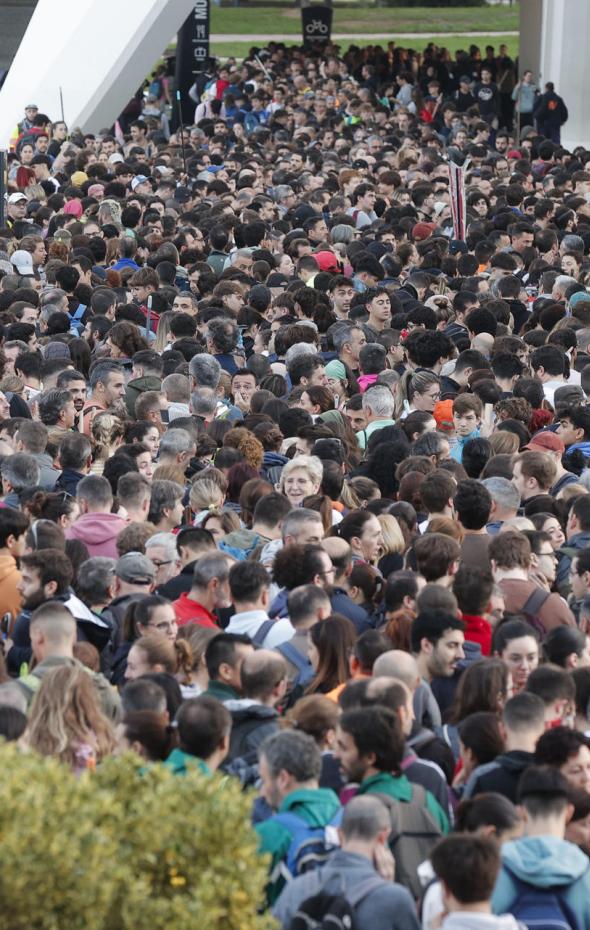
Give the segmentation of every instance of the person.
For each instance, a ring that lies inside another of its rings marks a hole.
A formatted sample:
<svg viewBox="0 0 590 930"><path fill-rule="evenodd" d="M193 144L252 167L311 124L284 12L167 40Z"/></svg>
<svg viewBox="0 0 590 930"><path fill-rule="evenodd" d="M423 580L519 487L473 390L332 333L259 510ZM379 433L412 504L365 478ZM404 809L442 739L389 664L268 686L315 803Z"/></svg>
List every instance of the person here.
<svg viewBox="0 0 590 930"><path fill-rule="evenodd" d="M512 618L508 617L497 626L492 637L492 654L501 658L509 669L514 693L518 693L524 688L531 673L538 666L540 659L539 634L525 619Z"/></svg>
<svg viewBox="0 0 590 930"><path fill-rule="evenodd" d="M538 96L533 109L533 115L537 123L540 132L554 143L560 145L561 126L568 120L569 115L565 102L555 91L553 82L547 82L544 89L544 93Z"/></svg>
<svg viewBox="0 0 590 930"><path fill-rule="evenodd" d="M17 616L21 606L22 599L18 587L21 577L16 560L24 554L25 540L25 532L29 524L28 518L22 512L8 508L2 508L0 512L0 596L4 610L10 614L10 627Z"/></svg>
<svg viewBox="0 0 590 930"><path fill-rule="evenodd" d="M416 658L421 678L428 683L438 676L452 676L455 672L458 662L464 658L463 648L465 623L459 617L433 611L426 611L419 614L413 622L411 630L411 648Z"/></svg>
<svg viewBox="0 0 590 930"><path fill-rule="evenodd" d="M540 737L535 750L535 763L539 765L554 765L567 778L568 782L576 788L587 791L590 784L590 742L585 735L562 725L547 731Z"/></svg>
<svg viewBox="0 0 590 930"><path fill-rule="evenodd" d="M176 775L185 775L194 768L206 776L212 775L219 767L227 755L231 728L231 716L223 704L214 698L206 695L201 696L184 701L176 716L179 746L172 751L163 764Z"/></svg>
<svg viewBox="0 0 590 930"><path fill-rule="evenodd" d="M274 651L261 649L246 656L241 669L242 698L224 702L232 717L232 727L228 757L228 763L237 758L256 761L258 748L267 736L277 731L279 727L277 706L281 703L286 693L287 671L284 659Z"/></svg>
<svg viewBox="0 0 590 930"><path fill-rule="evenodd" d="M318 621L327 619L332 612L331 603L327 593L315 584L298 586L289 592L287 600L287 610L289 621L295 632L292 638L280 644L276 648L286 661L288 681L291 687L300 683L304 688L313 678L314 670L309 658L310 646L308 632Z"/></svg>
<svg viewBox="0 0 590 930"><path fill-rule="evenodd" d="M524 814L524 836L504 844L501 851L502 866L492 896L492 909L495 914L510 912L519 920L526 920L529 911L518 905L526 905L527 898L521 897L524 891L534 896L537 919L560 919L571 924L567 915L575 914L576 926L590 927L590 871L587 857L578 847L564 839L566 824L573 810L569 800L567 780L557 770L544 766L530 766L523 775L519 786L518 799Z"/></svg>
<svg viewBox="0 0 590 930"><path fill-rule="evenodd" d="M112 512L113 498L111 487L106 478L98 475L88 475L79 482L76 489L76 498L80 511L80 516L76 522L65 530L66 539L76 539L86 544L90 556L102 556L117 558L118 554L116 546L117 537L126 525L126 521Z"/></svg>
<svg viewBox="0 0 590 930"><path fill-rule="evenodd" d="M475 795L486 792L498 792L516 803L518 784L523 771L534 762L535 747L545 728L545 708L541 699L534 694L524 692L509 699L504 706L502 717L505 733L505 752L490 763L476 768L466 783L463 797L467 799Z"/></svg>
<svg viewBox="0 0 590 930"><path fill-rule="evenodd" d="M441 884L445 913L441 926L442 930L458 930L468 925L481 927L487 930L516 930L520 925L512 914L492 915L491 899L501 863L498 847L492 837L456 834L442 839L432 852L431 864ZM465 875L469 873L469 882L465 881Z"/></svg>
<svg viewBox="0 0 590 930"><path fill-rule="evenodd" d="M231 566L229 573L229 585L231 597L235 612L230 618L229 623L226 629L228 633L236 633L249 635L255 645L267 648L273 648L291 639L295 631L288 619L270 619L268 613L270 601L270 578L265 568L258 563L237 562Z"/></svg>
<svg viewBox="0 0 590 930"><path fill-rule="evenodd" d="M242 690L241 677L241 669L244 660L253 650L252 642L248 636L223 632L214 637L208 644L205 651L205 660L209 681L205 694L223 702L239 698Z"/></svg>
<svg viewBox="0 0 590 930"><path fill-rule="evenodd" d="M189 623L196 623L206 628L219 629L218 617L213 613L217 609L229 608L231 604L229 585L229 578L231 561L225 554L215 551L204 555L194 562L192 574L192 586L190 592L184 592L172 603L180 626Z"/></svg>
<svg viewBox="0 0 590 930"><path fill-rule="evenodd" d="M356 926L361 930L372 928L381 930L417 930L418 924L412 899L408 891L400 885L390 881L393 869L387 844L391 825L389 813L381 801L371 796L353 798L345 808L339 830L340 846L328 860L324 867L295 878L287 884L271 911L284 928L289 927L294 916L299 911L306 900L321 892L340 894L345 890L345 897L354 903L353 910ZM361 896L358 901L355 888Z"/></svg>
<svg viewBox="0 0 590 930"><path fill-rule="evenodd" d="M339 826L342 810L337 795L330 789L320 788L318 783L322 767L320 750L311 736L295 731L284 731L269 735L260 746L259 765L262 796L274 813L271 817L255 826L260 842L260 851L270 855L269 882L267 888L268 903L272 906L290 877L296 877L300 867L298 855L305 840L311 837L318 838L318 846L324 844L324 849L317 854L332 852L333 847L326 834L326 828Z"/></svg>

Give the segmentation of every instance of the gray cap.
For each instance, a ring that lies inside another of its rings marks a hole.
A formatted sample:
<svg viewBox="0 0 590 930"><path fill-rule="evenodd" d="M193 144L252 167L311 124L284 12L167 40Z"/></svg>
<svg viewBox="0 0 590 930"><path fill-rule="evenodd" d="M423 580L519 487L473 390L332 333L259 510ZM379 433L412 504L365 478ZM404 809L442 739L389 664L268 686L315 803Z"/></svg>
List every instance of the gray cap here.
<svg viewBox="0 0 590 930"><path fill-rule="evenodd" d="M142 553L136 551L127 553L116 561L115 570L115 575L125 582L135 584L149 584L153 582L155 578L155 568L151 560Z"/></svg>

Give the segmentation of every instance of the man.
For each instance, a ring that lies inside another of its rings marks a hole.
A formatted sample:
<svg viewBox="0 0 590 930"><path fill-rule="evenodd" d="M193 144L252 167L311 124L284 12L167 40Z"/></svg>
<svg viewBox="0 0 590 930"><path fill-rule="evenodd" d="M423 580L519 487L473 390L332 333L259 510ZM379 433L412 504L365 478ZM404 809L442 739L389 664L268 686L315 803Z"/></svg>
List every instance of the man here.
<svg viewBox="0 0 590 930"><path fill-rule="evenodd" d="M319 843L328 843L325 828L339 824L341 810L338 798L332 790L318 787L322 764L321 752L313 738L296 730L287 730L268 736L260 748L260 761L261 795L276 814L256 826L260 841L260 851L271 855L269 884L267 890L269 903L273 904L284 887L286 879L298 875L297 853L304 838L316 838Z"/></svg>
<svg viewBox="0 0 590 930"><path fill-rule="evenodd" d="M39 482L40 472L39 466L32 456L24 453L15 453L4 458L0 465L3 499L4 506L16 509L20 509L20 493L29 488L37 486Z"/></svg>
<svg viewBox="0 0 590 930"><path fill-rule="evenodd" d="M161 439L159 448L158 465L164 465L180 469L184 472L188 466L192 457L194 457L196 450L196 445L194 437L185 429L176 427L167 429Z"/></svg>
<svg viewBox="0 0 590 930"><path fill-rule="evenodd" d="M420 530L424 534L430 521L438 517L454 518L454 505L453 500L457 487L457 482L450 473L441 469L436 469L425 476L420 489L423 506L428 518L418 526ZM425 432L426 436L431 434Z"/></svg>
<svg viewBox="0 0 590 930"><path fill-rule="evenodd" d="M333 887L333 894L343 894L352 905L358 930L418 930L415 905L407 889L391 881L393 870L388 844L391 827L391 818L385 806L378 798L369 795L355 798L346 805L339 830L340 849L335 850L322 868L297 877L288 883L273 908L273 914L286 929L294 916L308 898ZM363 896L356 902L357 894Z"/></svg>
<svg viewBox="0 0 590 930"><path fill-rule="evenodd" d="M530 359L532 369L536 378L541 381L545 398L553 407L555 390L565 384L565 355L560 347L553 345L545 345L533 350Z"/></svg>
<svg viewBox="0 0 590 930"><path fill-rule="evenodd" d="M287 617L287 593L295 587L306 584L314 584L330 593L332 585L334 570L330 559L323 547L319 545L298 546L294 543L284 547L277 553L273 565L273 580L280 589L270 606L268 612L270 617Z"/></svg>
<svg viewBox="0 0 590 930"><path fill-rule="evenodd" d="M154 525L159 532L171 532L179 526L182 520L184 512L183 502L184 492L183 486L174 481L163 479L157 479L152 482L151 490L150 507L148 514L148 521Z"/></svg>
<svg viewBox="0 0 590 930"><path fill-rule="evenodd" d="M249 412L251 399L253 394L256 390L256 377L254 373L246 369L236 369L232 377L232 392L234 404L244 413Z"/></svg>
<svg viewBox="0 0 590 930"><path fill-rule="evenodd" d="M583 620L582 607L586 599L590 594L590 548L580 549L573 557L571 563L570 577L571 583L571 598L570 605L579 625L586 631Z"/></svg>
<svg viewBox="0 0 590 930"><path fill-rule="evenodd" d="M533 115L537 121L538 131L556 145L560 144L561 127L568 119L568 111L564 100L556 93L552 82L546 82L545 87L545 92L538 96L534 106Z"/></svg>
<svg viewBox="0 0 590 930"><path fill-rule="evenodd" d="M590 547L590 498L585 495L576 498L570 510L566 527L566 535L567 543L563 550L557 569L557 589L564 595L568 593L573 580L574 568L572 564L572 560L577 551Z"/></svg>
<svg viewBox="0 0 590 930"><path fill-rule="evenodd" d="M55 490L64 491L68 494L74 496L77 490L78 484L89 474L92 463L92 446L90 440L85 436L74 432L63 437L60 442L58 458L62 470L55 484Z"/></svg>
<svg viewBox="0 0 590 930"><path fill-rule="evenodd" d="M395 406L395 401L388 387L384 385L373 385L367 389L363 395L362 407L367 423L366 428L356 433L357 442L362 450L366 449L369 439L373 433L385 427L394 425L393 415Z"/></svg>
<svg viewBox="0 0 590 930"><path fill-rule="evenodd" d="M332 337L334 347L338 353L338 359L349 367L353 373L357 373L359 369L359 357L361 349L368 343L364 332L360 327L349 324L338 324L334 329Z"/></svg>
<svg viewBox="0 0 590 930"><path fill-rule="evenodd" d="M513 459L513 482L520 494L522 509L526 503L541 495L547 495L554 484L557 476L557 469L554 461L550 455L545 452L535 451L526 451Z"/></svg>
<svg viewBox="0 0 590 930"><path fill-rule="evenodd" d="M330 600L325 590L313 584L299 586L290 591L287 598L287 612L291 625L295 632L292 638L276 647L276 651L280 653L287 662L287 676L290 683L306 686L312 679L315 673L309 659L309 641L308 632L315 623L329 617L332 612Z"/></svg>
<svg viewBox="0 0 590 930"><path fill-rule="evenodd" d="M252 642L248 636L224 632L217 635L209 642L205 651L205 661L209 678L209 683L205 694L222 702L240 697L242 689L241 676L241 668L246 657L252 653L253 649Z"/></svg>
<svg viewBox="0 0 590 930"><path fill-rule="evenodd" d="M120 702L116 689L109 684L102 674L89 670L72 655L77 633L75 620L65 605L52 601L37 607L30 618L30 635L31 649L36 663L32 672L18 679L18 684L24 693L29 706L38 691L45 676L57 668L68 666L83 669L90 677L95 687L103 713L115 723L120 717Z"/></svg>
<svg viewBox="0 0 590 930"><path fill-rule="evenodd" d="M183 701L178 711L175 720L177 727L179 746L173 750L163 764L176 775L185 775L194 769L207 776L215 772L227 756L231 727L231 716L222 703L212 697L203 695Z"/></svg>
<svg viewBox="0 0 590 930"><path fill-rule="evenodd" d="M351 216L355 223L356 229L362 229L363 227L372 225L378 218L374 209L377 197L375 190L370 184L362 183L357 186L353 191L351 197L353 206L346 211L347 215Z"/></svg>
<svg viewBox="0 0 590 930"><path fill-rule="evenodd" d="M384 289L378 288L372 288L365 291L365 307L368 313L367 325L377 334L381 333L385 329L389 327L391 323L391 301L388 293Z"/></svg>
<svg viewBox="0 0 590 930"><path fill-rule="evenodd" d="M180 565L176 545L176 536L172 533L156 533L146 541L145 550L146 555L152 562L156 571L155 580L157 586L164 584L179 573Z"/></svg>
<svg viewBox="0 0 590 930"><path fill-rule="evenodd" d="M129 552L117 559L114 570L114 596L109 606L105 612L105 618L111 621L114 628L113 642L118 646L123 641L123 635L124 618L130 604L134 601L141 599L153 592L154 586L155 570L153 564L142 552Z"/></svg>
<svg viewBox="0 0 590 930"><path fill-rule="evenodd" d="M355 290L347 277L343 275L335 275L330 281L328 287L328 294L331 300L332 308L337 319L345 321L349 320L349 312L352 300L355 294Z"/></svg>
<svg viewBox="0 0 590 930"><path fill-rule="evenodd" d="M429 532L415 540L414 547L417 569L427 582L449 588L452 584L453 578L458 569L461 551L457 541L441 533Z"/></svg>
<svg viewBox="0 0 590 930"><path fill-rule="evenodd" d="M97 412L108 409L124 415L125 411L124 397L125 393L125 381L123 369L119 363L113 360L98 360L91 369L89 379L91 394L88 400L84 403L82 414L82 431L86 436L90 435L90 429L93 419Z"/></svg>
<svg viewBox="0 0 590 930"><path fill-rule="evenodd" d="M490 543L488 553L491 561L492 573L504 596L506 613L528 614L546 633L559 625L574 626L575 622L573 615L560 595L555 593L548 593L536 585L529 577L531 565L531 550L530 543L523 534L517 531L509 530L493 537Z"/></svg>
<svg viewBox="0 0 590 930"><path fill-rule="evenodd" d="M491 501L490 519L486 526L487 533L493 536L498 533L503 523L516 517L520 504L520 494L514 483L505 478L493 477L480 482L490 495Z"/></svg>
<svg viewBox="0 0 590 930"><path fill-rule="evenodd" d="M585 406L575 406L564 409L560 417L557 430L557 435L569 452L579 450L585 455L590 455L590 409ZM545 435L556 435L554 434L539 433L534 439L538 440Z"/></svg>
<svg viewBox="0 0 590 930"><path fill-rule="evenodd" d="M246 656L241 671L242 697L236 700L229 700L224 704L231 714L232 726L228 758L228 763L239 758L252 763L257 761L259 747L266 737L279 730L279 716L276 706L285 698L287 679L287 668L284 659L274 651L261 649Z"/></svg>
<svg viewBox="0 0 590 930"><path fill-rule="evenodd" d="M569 670L547 663L533 669L528 678L525 685L526 691L538 696L543 701L544 709L545 731L558 727L571 726L576 700L576 686Z"/></svg>
<svg viewBox="0 0 590 930"><path fill-rule="evenodd" d="M11 508L0 508L0 601L2 605L2 611L10 614L9 631L20 610L22 598L18 587L21 580L21 574L18 568L17 560L24 556L25 544L25 533L29 525L29 521L25 514L18 510Z"/></svg>
<svg viewBox="0 0 590 930"><path fill-rule="evenodd" d="M545 730L545 708L543 702L537 695L526 692L522 692L509 699L502 712L505 751L492 762L477 767L470 775L465 788L463 797L468 798L487 792L498 792L516 803L519 780L524 770L533 764L536 743Z"/></svg>
<svg viewBox="0 0 590 930"><path fill-rule="evenodd" d="M262 497L258 500L254 509L251 528L244 527L223 536L218 547L239 560L247 559L256 561L259 553L266 544L274 540L280 539L283 522L291 508L286 496L277 492Z"/></svg>
<svg viewBox="0 0 590 930"><path fill-rule="evenodd" d="M230 618L226 632L247 634L255 645L270 649L290 640L295 632L287 618L271 620L268 615L270 600L270 576L263 566L254 562L238 562L231 566L229 574L229 583L231 598L235 612Z"/></svg>
<svg viewBox="0 0 590 930"><path fill-rule="evenodd" d="M117 498L120 506L125 512L130 523L146 523L151 497L151 485L145 477L138 473L133 472L120 476L117 485Z"/></svg>
<svg viewBox="0 0 590 930"><path fill-rule="evenodd" d="M179 574L172 578L159 588L157 593L171 601L177 601L183 593L188 593L192 589L194 569L199 558L216 550L215 543L211 534L206 530L199 527L189 526L183 526L176 535L176 548L181 568Z"/></svg>
<svg viewBox="0 0 590 930"><path fill-rule="evenodd" d="M276 553L285 546L294 543L299 545L314 544L321 542L324 536L324 528L319 512L303 508L297 508L289 512L283 522L281 530L281 539L273 540L262 549L258 560L269 570L272 566Z"/></svg>
<svg viewBox="0 0 590 930"><path fill-rule="evenodd" d="M476 394L464 394L456 397L453 401L453 421L457 439L451 444L450 451L451 457L461 463L465 444L471 440L479 437L483 413L483 405L481 400Z"/></svg>
<svg viewBox="0 0 590 930"><path fill-rule="evenodd" d="M412 652L416 658L420 675L424 681L430 682L437 677L453 677L459 662L466 657L463 648L465 623L456 616L435 611L422 611L413 622L411 630L411 644Z"/></svg>
<svg viewBox="0 0 590 930"><path fill-rule="evenodd" d="M231 599L229 587L229 573L232 560L226 555L217 551L214 551L203 555L194 562L191 590L187 593L183 592L173 604L179 625L191 623L217 630L219 626L218 617L213 613L217 609L225 609L231 606Z"/></svg>
<svg viewBox="0 0 590 930"><path fill-rule="evenodd" d="M464 533L460 556L462 566L468 566L477 567L484 572L489 569L488 548L490 537L486 530L486 526L490 518L492 502L491 496L478 480L470 478L458 482L453 501L456 514Z"/></svg>
<svg viewBox="0 0 590 930"><path fill-rule="evenodd" d="M160 392L162 383L163 363L161 356L152 350L147 349L136 352L132 358L132 364L131 379L127 384L125 392L125 401L128 414L133 418L135 411L135 403L140 394L147 391L153 391Z"/></svg>
<svg viewBox="0 0 590 930"><path fill-rule="evenodd" d="M32 420L24 420L20 425L15 435L15 451L25 453L35 459L39 468L39 484L45 491L52 491L60 475L59 470L53 467L53 459L46 451L48 436L47 428L43 423Z"/></svg>
<svg viewBox="0 0 590 930"><path fill-rule="evenodd" d="M566 826L573 813L568 783L561 773L549 766L531 766L523 775L519 786L518 801L524 817L524 836L504 844L501 851L502 867L492 898L492 907L495 914L513 913L517 919L524 921L532 917L516 907L519 902L524 905L527 898L534 901L536 923L543 923L545 915L552 921L559 914L565 925L566 918L560 906L561 900L575 917L577 926L586 928L590 927L590 871L587 855L578 847L564 839Z"/></svg>
<svg viewBox="0 0 590 930"><path fill-rule="evenodd" d="M491 656L492 629L491 625L485 614L490 612L492 594L494 587L494 583L490 568L472 566L462 563L454 578L453 585L453 593L456 597L462 620L466 623L465 638L467 642L479 643L482 656Z"/></svg>
<svg viewBox="0 0 590 930"><path fill-rule="evenodd" d="M104 477L97 475L88 475L79 482L76 489L76 498L80 511L80 517L65 531L66 539L78 539L86 545L91 556L99 555L117 559L118 554L116 544L118 535L127 525L125 520L112 512L113 496L110 484Z"/></svg>

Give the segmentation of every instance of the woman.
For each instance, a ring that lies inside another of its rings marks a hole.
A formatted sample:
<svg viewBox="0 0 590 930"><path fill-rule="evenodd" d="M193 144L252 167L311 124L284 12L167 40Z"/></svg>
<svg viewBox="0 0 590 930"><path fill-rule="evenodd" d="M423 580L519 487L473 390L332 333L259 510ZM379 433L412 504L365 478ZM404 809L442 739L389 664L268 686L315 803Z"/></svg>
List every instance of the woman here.
<svg viewBox="0 0 590 930"><path fill-rule="evenodd" d="M126 320L115 323L110 329L106 340L106 344L110 351L110 358L130 363L132 357L136 352L149 348L148 344L145 338L141 336L137 326Z"/></svg>
<svg viewBox="0 0 590 930"><path fill-rule="evenodd" d="M156 461L158 456L160 441L160 434L156 426L149 422L144 420L128 424L125 433L125 444L140 443L145 446L150 450L152 457L152 461Z"/></svg>
<svg viewBox="0 0 590 930"><path fill-rule="evenodd" d="M212 511L218 511L222 509L225 499L225 494L218 485L212 478L202 477L197 477L192 483L189 494L189 503L191 510L195 515L194 521L194 525L200 526L204 518Z"/></svg>
<svg viewBox="0 0 590 930"><path fill-rule="evenodd" d="M24 746L43 755L55 757L78 773L94 766L114 751L115 739L111 724L101 711L95 687L91 677L85 669L68 665L55 669L44 676L32 706L28 725L22 740Z"/></svg>
<svg viewBox="0 0 590 930"><path fill-rule="evenodd" d="M159 635L173 643L176 639L178 627L176 615L171 603L167 599L157 595L147 595L137 601L133 601L128 607L123 620L122 641L114 657L111 679L116 686L122 683L125 677L128 656L134 642L141 637L148 635Z"/></svg>
<svg viewBox="0 0 590 930"><path fill-rule="evenodd" d="M286 714L281 722L281 726L286 729L294 729L312 736L322 753L322 769L319 782L320 788L330 788L338 793L345 785L341 774L339 761L335 759L333 752L335 745L335 734L341 710L335 702L320 694L315 694L301 698Z"/></svg>
<svg viewBox="0 0 590 930"><path fill-rule="evenodd" d="M211 640L218 635L219 631L192 623L186 623L181 629L177 641L182 640L186 641L190 650L192 660L190 673L185 681L180 684L185 697L192 696L197 696L207 689L209 682L209 676L205 658L207 647Z"/></svg>
<svg viewBox="0 0 590 930"><path fill-rule="evenodd" d="M50 520L44 519L34 520L27 530L25 536L25 554L44 549L56 549L65 552L66 542L63 530L59 525Z"/></svg>
<svg viewBox="0 0 590 930"><path fill-rule="evenodd" d="M471 774L477 767L494 761L496 757L504 752L504 741L500 729L500 719L497 713L486 711L480 711L468 715L457 726L459 740L461 769L453 781L453 787L459 789L456 793L460 796L462 785L466 784Z"/></svg>
<svg viewBox="0 0 590 930"><path fill-rule="evenodd" d="M379 570L385 578L392 572L403 568L403 554L406 548L404 538L398 522L395 517L390 514L379 514L377 518L380 525L383 539L383 543L380 554L378 565Z"/></svg>
<svg viewBox="0 0 590 930"><path fill-rule="evenodd" d="M23 503L23 508L33 519L44 520L49 520L55 523L64 531L70 527L79 516L79 507L75 498L64 491L54 492L35 491L30 500Z"/></svg>
<svg viewBox="0 0 590 930"><path fill-rule="evenodd" d="M344 405L345 401L354 394L358 393L358 384L351 370L347 364L338 359L334 359L326 365L325 370L327 381L327 385L334 399L334 405L338 410Z"/></svg>
<svg viewBox="0 0 590 930"><path fill-rule="evenodd" d="M556 551L560 549L565 543L565 536L561 524L555 515L544 512L531 515L530 519L536 530L545 532L550 536L552 548Z"/></svg>
<svg viewBox="0 0 590 930"><path fill-rule="evenodd" d="M323 472L321 460L315 456L301 455L287 463L283 469L277 491L284 494L293 508L301 507L304 498L318 493L321 484Z"/></svg>
<svg viewBox="0 0 590 930"><path fill-rule="evenodd" d="M356 630L353 623L342 615L334 614L328 618L313 625L308 633L309 648L308 657L315 671L315 675L305 692L306 695L328 693L350 679L349 657L357 639Z"/></svg>
<svg viewBox="0 0 590 930"><path fill-rule="evenodd" d="M152 455L149 447L138 442L119 446L116 452L116 456L122 455L132 459L135 463L138 472L145 477L148 482L152 482L154 475L154 471Z"/></svg>
<svg viewBox="0 0 590 930"><path fill-rule="evenodd" d="M539 638L537 633L531 625L522 619L512 619L501 622L494 631L492 642L492 654L502 659L509 669L512 679L513 692L517 693L523 690L530 674L539 665Z"/></svg>
<svg viewBox="0 0 590 930"><path fill-rule="evenodd" d="M511 687L510 674L504 661L497 658L488 658L475 662L466 669L459 680L450 714L450 724L443 726L442 735L453 751L456 761L461 757L457 724L474 713L483 712L494 713L499 716L510 693Z"/></svg>
<svg viewBox="0 0 590 930"><path fill-rule="evenodd" d="M315 418L321 414L334 409L334 397L329 388L319 385L311 385L303 391L299 405L303 409L310 413L311 416Z"/></svg>
<svg viewBox="0 0 590 930"><path fill-rule="evenodd" d="M383 544L383 538L381 526L377 517L365 510L358 510L350 513L333 529L332 534L346 540L350 544L353 561L360 561L373 565L377 563Z"/></svg>
<svg viewBox="0 0 590 930"><path fill-rule="evenodd" d="M547 661L568 670L579 667L590 667L590 641L588 636L578 628L572 627L559 626L550 631L545 638L543 644L543 649Z"/></svg>
<svg viewBox="0 0 590 930"><path fill-rule="evenodd" d="M130 681L149 673L165 673L173 675L178 671L178 659L174 643L161 635L150 633L139 638L133 643L128 654L125 680Z"/></svg>
<svg viewBox="0 0 590 930"><path fill-rule="evenodd" d="M441 398L441 386L440 379L430 371L417 371L406 380L405 375L400 383L398 407L399 411L398 415L403 419L410 413L414 411L422 411L432 414L436 404ZM404 397L404 386L407 391L407 401Z"/></svg>
<svg viewBox="0 0 590 930"><path fill-rule="evenodd" d="M122 420L108 411L96 413L91 425L91 438L93 442L93 459L91 469L91 473L101 475L104 469L104 464L115 452L117 448L122 445L124 433L124 424Z"/></svg>
<svg viewBox="0 0 590 930"><path fill-rule="evenodd" d="M205 515L200 525L203 529L207 529L212 535L216 545L218 545L221 539L229 534L240 530L241 526L239 517L233 511L210 510Z"/></svg>
<svg viewBox="0 0 590 930"><path fill-rule="evenodd" d="M124 722L121 726L119 738L120 748L133 751L149 762L158 762L165 761L175 745L175 729L163 719L163 715L151 710L141 710L126 713Z"/></svg>

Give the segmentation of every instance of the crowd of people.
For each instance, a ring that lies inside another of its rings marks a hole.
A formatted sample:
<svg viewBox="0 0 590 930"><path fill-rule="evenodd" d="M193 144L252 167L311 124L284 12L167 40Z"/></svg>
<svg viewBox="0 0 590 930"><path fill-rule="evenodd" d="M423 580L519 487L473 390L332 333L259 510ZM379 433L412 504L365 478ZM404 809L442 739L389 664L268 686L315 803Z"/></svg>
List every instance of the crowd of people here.
<svg viewBox="0 0 590 930"><path fill-rule="evenodd" d="M270 865L266 903L286 929L354 918L357 930L516 930L518 925L590 929L590 169L590 147L568 151L558 143L566 111L536 90L528 71L519 83L505 48L470 51L453 62L432 45L421 58L391 44L388 49L308 51L279 45L209 69L197 82L195 124L180 132L164 133L157 103L171 94L162 70L149 85L149 114L95 134L72 130L30 106L15 135L0 248L0 600L4 648L0 668L0 733L27 752L53 756L87 779L108 755L127 749L176 773L237 779L252 796L252 819ZM465 164L466 237L454 235L448 159Z"/></svg>

